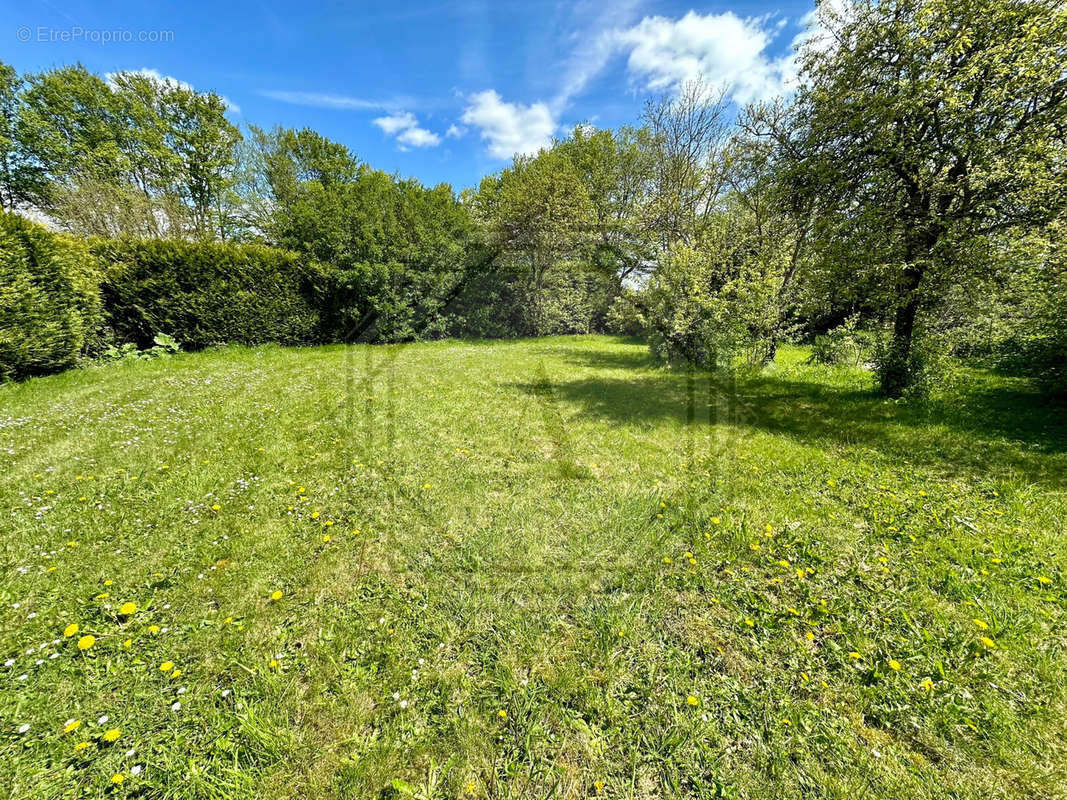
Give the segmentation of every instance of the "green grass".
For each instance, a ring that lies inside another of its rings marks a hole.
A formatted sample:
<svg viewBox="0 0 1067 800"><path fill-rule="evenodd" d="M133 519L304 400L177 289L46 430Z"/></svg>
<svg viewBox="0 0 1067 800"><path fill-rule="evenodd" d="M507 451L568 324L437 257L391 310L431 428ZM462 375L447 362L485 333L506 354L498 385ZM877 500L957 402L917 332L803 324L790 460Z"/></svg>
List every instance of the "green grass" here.
<svg viewBox="0 0 1067 800"><path fill-rule="evenodd" d="M0 794L13 797L336 798L443 797L1025 798L1067 796L1067 556L1067 437L1062 408L1046 407L1023 386L988 374L971 374L966 392L922 407L878 400L866 372L803 366L804 352L787 348L764 374L729 385L655 367L637 341L590 337L490 343L447 342L399 347L230 349L96 368L0 387L0 662L0 756Z"/></svg>

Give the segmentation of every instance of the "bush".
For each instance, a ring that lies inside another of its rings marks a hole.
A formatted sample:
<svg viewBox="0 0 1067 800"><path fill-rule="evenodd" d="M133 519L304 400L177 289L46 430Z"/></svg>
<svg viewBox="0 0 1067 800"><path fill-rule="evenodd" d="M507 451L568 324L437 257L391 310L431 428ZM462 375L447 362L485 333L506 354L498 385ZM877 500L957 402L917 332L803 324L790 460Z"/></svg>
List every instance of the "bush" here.
<svg viewBox="0 0 1067 800"><path fill-rule="evenodd" d="M853 314L842 324L821 335L815 337L808 362L826 365L838 365L859 366L863 359L863 348L859 332L856 330L859 319L859 314Z"/></svg>
<svg viewBox="0 0 1067 800"><path fill-rule="evenodd" d="M58 371L74 365L94 342L97 335L100 316L99 268L88 247L82 242L49 231L42 226L14 214L0 214L0 379L15 379Z"/></svg>
<svg viewBox="0 0 1067 800"><path fill-rule="evenodd" d="M133 342L143 349L152 345L157 332L172 335L183 348L196 349L222 343L301 345L323 341L319 310L325 277L319 266L296 254L259 245L149 240L98 240L92 248L106 268L102 289L106 319L116 342Z"/></svg>

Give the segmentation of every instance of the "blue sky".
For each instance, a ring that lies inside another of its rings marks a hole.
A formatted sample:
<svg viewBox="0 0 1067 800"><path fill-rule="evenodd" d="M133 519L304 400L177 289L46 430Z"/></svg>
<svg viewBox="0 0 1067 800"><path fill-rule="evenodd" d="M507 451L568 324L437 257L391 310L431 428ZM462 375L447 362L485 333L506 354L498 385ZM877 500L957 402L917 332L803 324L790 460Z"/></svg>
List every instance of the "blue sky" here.
<svg viewBox="0 0 1067 800"><path fill-rule="evenodd" d="M696 74L729 85L738 103L779 94L792 76L791 48L813 6L811 0L774 5L746 1L696 6L663 1L575 2L480 1L257 4L224 0L138 3L102 3L98 0L0 0L0 58L25 73L77 62L100 74L121 70L148 70L227 97L233 122L312 128L347 145L364 161L388 171L416 177L428 184L447 181L459 190L506 163L514 152L531 151L580 121L608 128L637 120L646 96L667 91Z"/></svg>

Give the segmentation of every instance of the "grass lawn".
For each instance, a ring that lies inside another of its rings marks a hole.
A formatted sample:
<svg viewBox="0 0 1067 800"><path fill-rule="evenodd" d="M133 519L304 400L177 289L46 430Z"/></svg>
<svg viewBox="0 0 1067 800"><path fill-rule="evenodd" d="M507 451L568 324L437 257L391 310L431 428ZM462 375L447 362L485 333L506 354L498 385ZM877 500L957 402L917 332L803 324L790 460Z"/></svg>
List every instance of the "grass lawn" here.
<svg viewBox="0 0 1067 800"><path fill-rule="evenodd" d="M952 400L920 408L876 399L866 372L804 366L804 352L786 348L767 372L729 387L656 367L640 343L600 336L489 343L446 342L397 347L228 349L75 371L0 389L0 797L313 798L463 797L480 798L1042 798L1067 796L1067 429L1062 408L1045 408L1018 383L979 373Z"/></svg>

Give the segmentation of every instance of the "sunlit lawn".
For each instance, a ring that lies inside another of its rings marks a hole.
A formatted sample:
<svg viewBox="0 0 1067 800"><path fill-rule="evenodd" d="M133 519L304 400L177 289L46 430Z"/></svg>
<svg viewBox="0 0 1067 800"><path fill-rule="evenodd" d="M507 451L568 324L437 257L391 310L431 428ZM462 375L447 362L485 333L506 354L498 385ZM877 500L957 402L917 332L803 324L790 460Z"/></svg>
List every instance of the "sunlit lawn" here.
<svg viewBox="0 0 1067 800"><path fill-rule="evenodd" d="M0 389L0 797L453 797L1023 798L1067 796L1067 429L1063 414L1007 379L972 374L965 392L925 408L878 400L867 372L804 366L804 352L787 348L764 374L728 386L653 365L639 342L590 337L487 343L448 342L397 347L223 350L75 371Z"/></svg>

